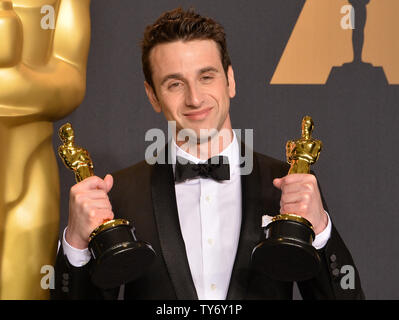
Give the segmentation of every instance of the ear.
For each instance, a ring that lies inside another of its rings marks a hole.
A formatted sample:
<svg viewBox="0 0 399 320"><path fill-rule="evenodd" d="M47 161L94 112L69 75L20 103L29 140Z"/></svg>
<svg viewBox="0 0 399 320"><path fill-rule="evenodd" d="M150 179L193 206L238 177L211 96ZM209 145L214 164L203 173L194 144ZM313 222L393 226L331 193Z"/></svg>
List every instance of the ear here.
<svg viewBox="0 0 399 320"><path fill-rule="evenodd" d="M145 90L148 98L155 112L160 113L162 110L161 106L155 93L154 90L151 85L148 84L148 82L144 81Z"/></svg>
<svg viewBox="0 0 399 320"><path fill-rule="evenodd" d="M227 76L228 78L228 83L229 97L232 98L236 95L236 86L235 82L234 73L232 66L230 65L228 68Z"/></svg>

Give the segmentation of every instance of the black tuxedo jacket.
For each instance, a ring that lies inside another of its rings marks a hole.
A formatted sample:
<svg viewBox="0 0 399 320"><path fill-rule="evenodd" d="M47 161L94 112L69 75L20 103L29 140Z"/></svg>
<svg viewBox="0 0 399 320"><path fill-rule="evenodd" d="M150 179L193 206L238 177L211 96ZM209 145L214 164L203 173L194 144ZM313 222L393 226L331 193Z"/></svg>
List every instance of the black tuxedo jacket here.
<svg viewBox="0 0 399 320"><path fill-rule="evenodd" d="M134 224L137 238L150 243L157 254L155 261L144 276L137 280L126 284L124 292L125 299L198 299L190 271L178 217L172 164L158 164L150 165L144 161L137 164L113 174L115 184L109 195L116 218L125 218ZM271 184L274 178L285 176L290 168L287 164L264 155L253 152L253 169L251 174L241 176L242 190L242 222L238 247L228 290L227 299L292 299L293 291L293 283L274 280L256 271L251 268L251 255L253 248L265 237L261 225L261 218L263 214L279 213L281 192ZM322 266L316 278L297 283L303 299L360 299L364 298L358 273L350 253L333 225L331 236L326 246L319 251L322 262ZM116 299L120 288L101 290L92 284L89 277L90 261L86 266L78 268L70 265L60 246L55 267L56 271L55 288L50 295L54 299ZM355 289L342 289L340 282L344 275L339 272L342 265L352 265L355 270ZM324 207L328 211L325 202Z"/></svg>

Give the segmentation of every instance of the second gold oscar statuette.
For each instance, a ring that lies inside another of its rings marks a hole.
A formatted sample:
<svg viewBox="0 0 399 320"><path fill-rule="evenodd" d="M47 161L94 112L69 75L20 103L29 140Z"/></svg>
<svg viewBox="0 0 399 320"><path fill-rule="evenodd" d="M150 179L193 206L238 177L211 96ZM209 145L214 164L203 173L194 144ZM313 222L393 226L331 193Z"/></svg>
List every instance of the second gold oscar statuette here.
<svg viewBox="0 0 399 320"><path fill-rule="evenodd" d="M301 281L309 279L315 276L319 269L320 263L320 258L316 250L312 245L315 235L312 224L306 219L294 213L285 213L274 216L269 224L264 229L266 239L258 244L254 249L252 255L252 262L254 267L262 272L275 279L285 281ZM310 174L310 165L315 163L318 159L322 148L322 142L311 137L311 134L314 128L314 122L310 116L305 116L302 120L302 134L300 139L287 141L286 150L287 162L291 165L288 174L303 173L301 174Z"/></svg>
<svg viewBox="0 0 399 320"><path fill-rule="evenodd" d="M111 220L105 220L104 223L93 230L89 237L89 249L94 259L94 262L91 269L91 278L93 283L97 286L105 289L117 287L123 284L136 279L142 275L153 261L155 256L155 252L149 243L142 241L138 241L135 236L134 229L126 219L115 219ZM85 179L94 175L94 167L90 156L87 150L76 145L74 140L75 136L74 131L70 123L65 123L59 130L59 137L63 143L58 149L58 153L66 167L74 172L76 181L78 183Z"/></svg>

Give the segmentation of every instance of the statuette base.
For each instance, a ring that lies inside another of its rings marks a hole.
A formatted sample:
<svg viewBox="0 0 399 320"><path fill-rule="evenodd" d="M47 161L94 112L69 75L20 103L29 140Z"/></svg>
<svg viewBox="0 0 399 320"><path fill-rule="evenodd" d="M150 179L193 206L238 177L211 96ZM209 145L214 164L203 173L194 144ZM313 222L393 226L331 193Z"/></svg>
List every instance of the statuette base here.
<svg viewBox="0 0 399 320"><path fill-rule="evenodd" d="M320 258L316 250L312 245L315 235L310 223L303 223L298 220L298 216L294 215L284 214L275 219L264 228L266 239L258 244L254 249L252 255L252 264L254 268L272 278L276 280L285 281L300 281L307 280L316 276L319 270L320 264Z"/></svg>
<svg viewBox="0 0 399 320"><path fill-rule="evenodd" d="M155 257L155 252L149 243L142 241L137 241L132 227L122 219L117 219L109 222L106 228L99 231L94 235L89 243L89 249L94 258L93 264L90 271L93 284L104 289L114 288L138 278L144 274L152 263Z"/></svg>

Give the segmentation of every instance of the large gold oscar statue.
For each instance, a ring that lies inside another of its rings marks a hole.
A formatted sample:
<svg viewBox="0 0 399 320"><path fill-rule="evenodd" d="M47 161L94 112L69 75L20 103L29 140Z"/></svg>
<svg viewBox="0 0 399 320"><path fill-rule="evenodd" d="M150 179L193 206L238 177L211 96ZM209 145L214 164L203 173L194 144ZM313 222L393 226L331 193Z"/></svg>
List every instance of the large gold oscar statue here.
<svg viewBox="0 0 399 320"><path fill-rule="evenodd" d="M59 120L73 111L83 100L86 89L86 67L90 41L90 0L0 0L0 251L0 299L45 299L49 297L49 289L42 289L41 278L45 275L40 273L44 265L53 265L57 248L59 221L59 186L58 169L52 145L53 121Z"/></svg>

